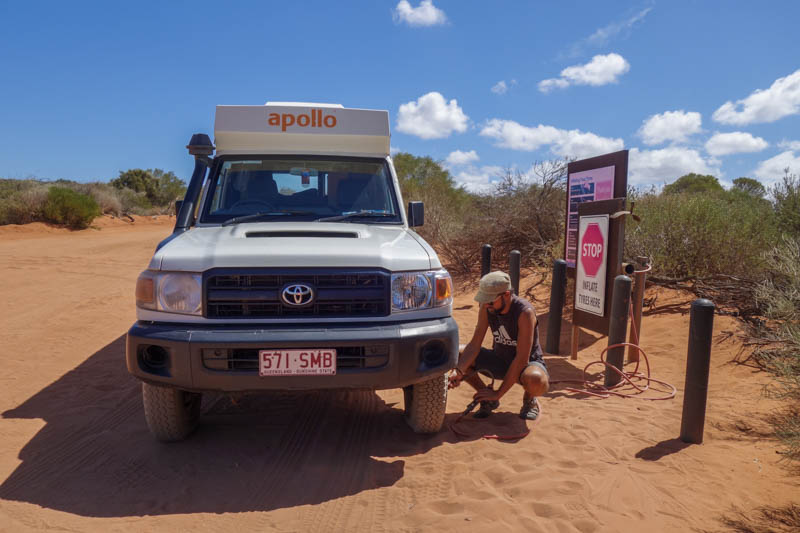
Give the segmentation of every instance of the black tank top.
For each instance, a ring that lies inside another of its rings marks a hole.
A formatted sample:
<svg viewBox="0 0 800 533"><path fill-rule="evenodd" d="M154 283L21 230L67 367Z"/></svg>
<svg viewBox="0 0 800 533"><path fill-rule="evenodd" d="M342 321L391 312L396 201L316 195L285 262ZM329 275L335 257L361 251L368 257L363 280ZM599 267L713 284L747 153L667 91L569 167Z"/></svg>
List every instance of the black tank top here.
<svg viewBox="0 0 800 533"><path fill-rule="evenodd" d="M497 314L488 313L488 321L493 337L493 349L495 353L509 363L516 357L516 353L518 334L518 321L521 314L528 309L534 310L532 306L527 300L512 294L510 310L505 314L495 313ZM535 319L533 344L532 344L529 362L539 362L544 364L542 349L539 342L538 319Z"/></svg>

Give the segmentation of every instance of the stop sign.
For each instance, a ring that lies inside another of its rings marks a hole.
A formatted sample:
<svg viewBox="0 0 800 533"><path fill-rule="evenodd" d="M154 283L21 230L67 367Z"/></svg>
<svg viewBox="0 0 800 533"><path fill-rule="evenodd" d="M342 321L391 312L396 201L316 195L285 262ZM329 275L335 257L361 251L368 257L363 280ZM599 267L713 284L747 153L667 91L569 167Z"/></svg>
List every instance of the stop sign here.
<svg viewBox="0 0 800 533"><path fill-rule="evenodd" d="M580 259L583 269L588 277L595 277L602 264L604 254L605 240L598 224L596 223L589 223L581 241Z"/></svg>

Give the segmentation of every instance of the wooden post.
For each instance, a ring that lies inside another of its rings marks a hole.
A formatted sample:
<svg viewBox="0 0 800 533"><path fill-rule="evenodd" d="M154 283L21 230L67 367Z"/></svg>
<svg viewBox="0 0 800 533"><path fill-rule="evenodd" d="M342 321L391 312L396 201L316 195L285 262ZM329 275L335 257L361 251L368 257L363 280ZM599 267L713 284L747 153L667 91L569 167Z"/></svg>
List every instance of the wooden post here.
<svg viewBox="0 0 800 533"><path fill-rule="evenodd" d="M571 349L571 360L577 360L579 335L580 335L580 327L574 325L572 326Z"/></svg>
<svg viewBox="0 0 800 533"><path fill-rule="evenodd" d="M642 336L641 327L642 318L643 300L645 290L646 278L646 271L634 271L633 309L632 324L628 342L632 344L639 344ZM639 361L639 350L634 346L628 346L628 361L631 362Z"/></svg>

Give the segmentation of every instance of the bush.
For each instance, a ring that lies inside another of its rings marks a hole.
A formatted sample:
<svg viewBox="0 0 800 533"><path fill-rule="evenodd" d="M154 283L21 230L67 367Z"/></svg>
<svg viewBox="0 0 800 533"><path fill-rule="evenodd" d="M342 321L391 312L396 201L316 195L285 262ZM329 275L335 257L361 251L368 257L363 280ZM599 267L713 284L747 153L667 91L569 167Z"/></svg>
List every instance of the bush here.
<svg viewBox="0 0 800 533"><path fill-rule="evenodd" d="M97 202L102 214L108 214L116 216L120 216L123 212L122 202L120 198L120 191L108 184L95 182L93 183L77 183L68 187L75 191L92 197Z"/></svg>
<svg viewBox="0 0 800 533"><path fill-rule="evenodd" d="M121 171L119 177L111 181L110 185L121 190L128 189L143 194L151 205L162 207L170 205L177 199L181 198L186 193L186 185L171 171L165 172L160 169L132 169L125 171Z"/></svg>
<svg viewBox="0 0 800 533"><path fill-rule="evenodd" d="M451 254L459 269L465 272L479 267L481 246L487 243L492 245L493 269L507 269L510 252L515 249L521 252L521 266L543 266L551 264L554 254L560 256L561 252L556 245L563 238L564 224L566 160L535 163L531 176L507 169L492 194L475 197L466 215L460 232L453 240Z"/></svg>
<svg viewBox="0 0 800 533"><path fill-rule="evenodd" d="M19 190L6 198L0 199L0 225L5 224L25 224L37 221L43 219L43 209L47 199L48 193L47 187L37 184L31 187Z"/></svg>
<svg viewBox="0 0 800 533"><path fill-rule="evenodd" d="M772 209L768 201L754 199L748 195L711 192L703 193L659 194L652 191L636 198L636 211L642 222L626 221L626 257L648 256L653 260L653 274L676 279L699 278L721 275L739 276L751 279L763 279L764 267L764 253L777 242L778 234Z"/></svg>
<svg viewBox="0 0 800 533"><path fill-rule="evenodd" d="M795 237L800 237L800 179L797 175L789 174L788 167L785 171L785 175L782 180L770 189L771 194L774 200L774 205L777 217L777 223L780 230L781 231Z"/></svg>
<svg viewBox="0 0 800 533"><path fill-rule="evenodd" d="M62 224L74 229L83 229L89 226L94 219L101 214L98 204L92 197L64 187L52 186L49 191L42 213L45 220L55 224Z"/></svg>
<svg viewBox="0 0 800 533"><path fill-rule="evenodd" d="M756 298L765 310L765 315L778 325L770 330L760 327L753 336L765 341L751 356L760 366L774 375L775 383L767 388L768 395L789 401L788 407L773 417L773 424L776 434L786 446L788 459L800 460L800 239L784 237L779 245L764 255L768 266L768 277L757 289Z"/></svg>

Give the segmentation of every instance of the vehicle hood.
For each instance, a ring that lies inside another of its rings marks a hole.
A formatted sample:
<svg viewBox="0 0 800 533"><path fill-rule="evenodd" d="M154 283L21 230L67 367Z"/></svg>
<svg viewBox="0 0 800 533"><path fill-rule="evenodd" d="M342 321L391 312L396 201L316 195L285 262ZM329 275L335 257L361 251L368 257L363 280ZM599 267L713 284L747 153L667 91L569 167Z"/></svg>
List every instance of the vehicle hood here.
<svg viewBox="0 0 800 533"><path fill-rule="evenodd" d="M333 223L299 222L285 223L268 222L264 223L245 223L228 226L196 227L170 238L157 250L150 264L150 269L161 270L203 272L208 269L222 267L356 267L383 268L391 271L424 270L441 267L436 255L418 235L401 226L385 226L349 223Z"/></svg>

